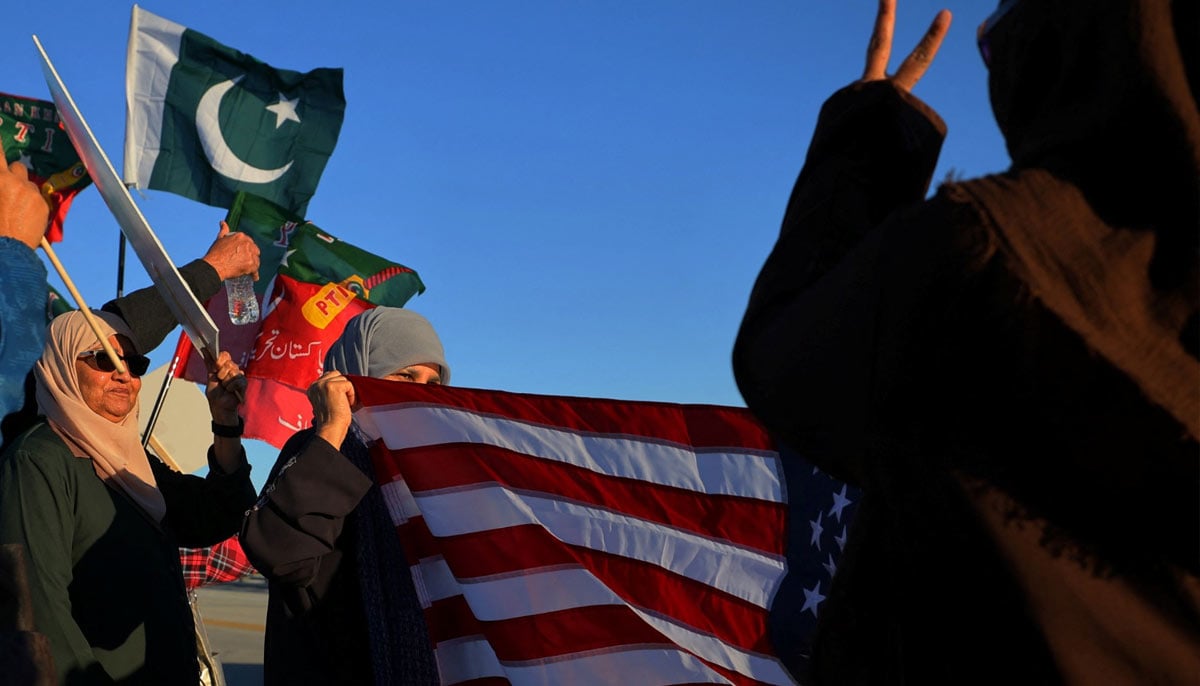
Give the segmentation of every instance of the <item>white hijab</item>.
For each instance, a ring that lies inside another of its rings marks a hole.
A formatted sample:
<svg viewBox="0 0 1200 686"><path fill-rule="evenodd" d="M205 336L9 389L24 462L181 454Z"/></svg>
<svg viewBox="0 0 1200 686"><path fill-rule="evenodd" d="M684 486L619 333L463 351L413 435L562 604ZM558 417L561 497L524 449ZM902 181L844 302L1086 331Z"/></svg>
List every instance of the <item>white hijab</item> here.
<svg viewBox="0 0 1200 686"><path fill-rule="evenodd" d="M40 413L46 416L50 426L64 441L76 456L91 460L95 472L102 481L120 490L150 515L155 522L161 523L167 509L139 437L137 398L131 412L117 424L96 414L83 400L75 364L79 354L96 346L98 342L82 313L75 311L57 316L49 325L43 354L35 365L36 395ZM93 311L106 338L116 334L132 338L131 331L120 317L103 311Z"/></svg>

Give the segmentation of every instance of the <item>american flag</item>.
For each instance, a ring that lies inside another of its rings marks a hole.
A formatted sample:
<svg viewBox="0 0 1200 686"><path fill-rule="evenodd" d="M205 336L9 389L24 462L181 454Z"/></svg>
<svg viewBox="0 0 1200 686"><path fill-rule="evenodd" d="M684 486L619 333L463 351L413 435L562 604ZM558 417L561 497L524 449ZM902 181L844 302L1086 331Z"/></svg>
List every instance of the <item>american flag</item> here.
<svg viewBox="0 0 1200 686"><path fill-rule="evenodd" d="M376 474L405 552L425 612L443 684L795 684L768 639L768 614L789 567L788 528L796 529L796 511L789 516L788 488L778 452L763 428L742 408L532 395L398 383L353 377L360 404L356 420L371 445ZM825 554L837 555L832 517L820 533L791 531L792 540L826 545L811 555L819 589L829 586ZM816 616L820 600L813 596L801 614ZM812 585L807 578L791 578L788 584ZM819 474L824 491L836 482Z"/></svg>

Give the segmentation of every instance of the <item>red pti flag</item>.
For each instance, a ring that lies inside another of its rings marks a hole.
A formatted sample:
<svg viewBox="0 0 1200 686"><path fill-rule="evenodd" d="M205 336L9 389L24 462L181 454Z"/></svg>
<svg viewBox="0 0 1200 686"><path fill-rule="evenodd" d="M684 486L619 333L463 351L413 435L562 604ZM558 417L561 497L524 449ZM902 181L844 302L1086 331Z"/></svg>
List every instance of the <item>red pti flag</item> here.
<svg viewBox="0 0 1200 686"><path fill-rule="evenodd" d="M304 391L321 374L325 353L354 315L379 305L399 307L425 288L415 271L342 241L265 200L239 192L226 220L231 228L251 235L260 249L260 280L255 284L261 315L259 323L238 326L231 323L223 289L205 305L220 329L220 346L241 366L248 379L246 400L245 435L280 447L296 431L310 425L312 413ZM188 361L176 375L201 383L207 378L204 364L197 354L184 350L182 340L176 354L189 353Z"/></svg>
<svg viewBox="0 0 1200 686"><path fill-rule="evenodd" d="M0 93L0 140L2 140L7 163L21 161L28 170L31 180L36 183L51 207L50 223L45 236L50 243L61 241L64 220L74 197L92 182L66 133L61 127L55 105L51 102Z"/></svg>
<svg viewBox="0 0 1200 686"><path fill-rule="evenodd" d="M543 396L401 383L353 377L362 408L355 418L369 440L377 479L404 548L429 627L443 683L573 684L621 681L630 684L795 684L775 654L767 635L767 614L789 568L787 551L788 493L780 458L766 432L744 408Z"/></svg>

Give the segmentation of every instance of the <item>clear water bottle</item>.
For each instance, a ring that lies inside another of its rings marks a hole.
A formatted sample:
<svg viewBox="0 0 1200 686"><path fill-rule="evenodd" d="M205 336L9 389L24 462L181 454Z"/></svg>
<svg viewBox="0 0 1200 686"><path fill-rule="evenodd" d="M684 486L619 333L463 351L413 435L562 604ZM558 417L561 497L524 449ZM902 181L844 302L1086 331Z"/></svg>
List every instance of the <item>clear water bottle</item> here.
<svg viewBox="0 0 1200 686"><path fill-rule="evenodd" d="M259 308L254 291L253 277L249 274L226 280L225 286L228 303L228 311L230 319L233 324L240 325L254 323L259 320Z"/></svg>

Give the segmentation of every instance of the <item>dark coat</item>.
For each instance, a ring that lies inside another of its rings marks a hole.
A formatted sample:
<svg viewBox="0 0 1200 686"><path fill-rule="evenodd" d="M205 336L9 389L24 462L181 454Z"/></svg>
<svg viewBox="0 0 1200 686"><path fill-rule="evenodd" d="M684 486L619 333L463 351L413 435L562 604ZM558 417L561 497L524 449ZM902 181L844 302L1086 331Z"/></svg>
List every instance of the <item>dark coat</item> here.
<svg viewBox="0 0 1200 686"><path fill-rule="evenodd" d="M366 626L358 580L357 527L350 516L373 483L370 478L310 429L296 433L282 448L258 503L247 513L239 539L250 561L269 581L269 593L264 650L264 673L266 685L373 684Z"/></svg>
<svg viewBox="0 0 1200 686"><path fill-rule="evenodd" d="M993 41L993 103L1015 161L1008 173L944 186L924 201L945 126L927 106L887 82L854 84L826 102L775 247L755 285L734 351L736 379L749 407L788 445L826 471L865 489L844 557L818 621L811 678L816 683L1186 683L1200 673L1200 384L1196 238L1200 233L1200 116L1180 72L1155 68L1156 58L1182 52L1170 37L1171 3L1155 0L1095 3L1018 3ZM1180 44L1197 45L1195 16L1174 21ZM1063 110L1055 123L1040 116ZM1200 64L1188 63L1195 84Z"/></svg>
<svg viewBox="0 0 1200 686"><path fill-rule="evenodd" d="M205 478L173 472L156 459L149 460L167 508L161 528L153 524L138 506L97 478L90 459L76 457L47 424L41 422L17 438L0 457L0 543L21 543L28 551L28 576L36 629L49 638L59 682L65 686L93 684L195 684L198 679L194 626L181 574L178 546L201 547L214 544L236 533L243 511L252 505L255 496L244 454L239 470L225 475L209 455L209 475Z"/></svg>

